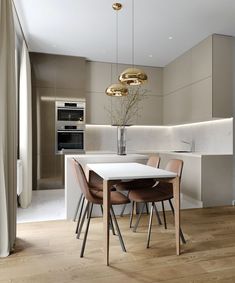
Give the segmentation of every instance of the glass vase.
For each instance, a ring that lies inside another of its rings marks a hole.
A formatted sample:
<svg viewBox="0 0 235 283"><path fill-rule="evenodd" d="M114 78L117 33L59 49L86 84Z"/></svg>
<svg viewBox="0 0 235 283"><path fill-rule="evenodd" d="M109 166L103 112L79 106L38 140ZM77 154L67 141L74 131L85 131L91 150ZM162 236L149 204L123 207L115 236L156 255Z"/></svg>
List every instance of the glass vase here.
<svg viewBox="0 0 235 283"><path fill-rule="evenodd" d="M117 154L120 155L126 155L126 127L124 126L118 126L117 129Z"/></svg>

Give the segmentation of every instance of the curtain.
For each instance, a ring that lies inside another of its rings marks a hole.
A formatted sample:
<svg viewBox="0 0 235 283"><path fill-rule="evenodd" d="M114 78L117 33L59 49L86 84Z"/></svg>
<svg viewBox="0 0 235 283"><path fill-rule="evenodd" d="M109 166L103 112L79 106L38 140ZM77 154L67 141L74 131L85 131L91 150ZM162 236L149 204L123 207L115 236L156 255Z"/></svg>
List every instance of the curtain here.
<svg viewBox="0 0 235 283"><path fill-rule="evenodd" d="M20 73L19 96L19 153L20 159L22 163L23 175L23 188L19 198L20 204L21 207L26 208L30 205L32 198L32 113L31 90L31 72L29 54L24 40L23 43L20 64Z"/></svg>
<svg viewBox="0 0 235 283"><path fill-rule="evenodd" d="M16 101L15 78L15 36L11 0L1 0L0 3L0 257L8 256L12 249L16 238L16 159L17 155L16 144Z"/></svg>

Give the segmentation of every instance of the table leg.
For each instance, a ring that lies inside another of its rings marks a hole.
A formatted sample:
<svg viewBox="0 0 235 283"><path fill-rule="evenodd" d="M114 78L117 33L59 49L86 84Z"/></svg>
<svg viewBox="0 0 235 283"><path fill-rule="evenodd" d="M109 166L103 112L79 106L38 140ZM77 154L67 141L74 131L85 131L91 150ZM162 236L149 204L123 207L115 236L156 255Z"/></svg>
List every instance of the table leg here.
<svg viewBox="0 0 235 283"><path fill-rule="evenodd" d="M173 190L175 209L174 217L175 219L175 227L176 245L176 254L179 255L180 255L180 188L179 181L180 183L179 177L177 177L172 180L173 186Z"/></svg>
<svg viewBox="0 0 235 283"><path fill-rule="evenodd" d="M110 187L109 181L105 180L103 180L103 222L104 240L104 257L105 263L108 267L109 263L109 226L110 208L110 192L109 185Z"/></svg>

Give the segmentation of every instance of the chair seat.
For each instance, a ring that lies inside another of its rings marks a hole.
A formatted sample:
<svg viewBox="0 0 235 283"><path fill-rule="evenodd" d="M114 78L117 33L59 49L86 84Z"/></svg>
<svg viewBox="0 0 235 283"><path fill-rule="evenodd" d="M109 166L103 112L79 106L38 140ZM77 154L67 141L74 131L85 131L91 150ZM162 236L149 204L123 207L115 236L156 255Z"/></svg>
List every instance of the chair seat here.
<svg viewBox="0 0 235 283"><path fill-rule="evenodd" d="M124 195L120 193L115 191L111 191L111 200L110 198L111 205L115 205L126 204L130 202L128 198ZM94 198L94 203L97 204L103 204L103 191L92 189L90 191L92 195Z"/></svg>
<svg viewBox="0 0 235 283"><path fill-rule="evenodd" d="M172 195L173 197L173 185L171 183L163 182L160 181L155 187L158 191L162 193L168 195Z"/></svg>
<svg viewBox="0 0 235 283"><path fill-rule="evenodd" d="M138 179L140 180L123 181L119 183L114 186L118 191L122 191L137 190L142 189L144 187L151 187L156 183L155 179Z"/></svg>
<svg viewBox="0 0 235 283"><path fill-rule="evenodd" d="M161 190L156 189L156 187L152 187L154 188L147 188L136 190L132 190L130 191L128 196L130 200L137 202L155 202L167 200L172 198L173 196L171 191L170 193L159 191Z"/></svg>

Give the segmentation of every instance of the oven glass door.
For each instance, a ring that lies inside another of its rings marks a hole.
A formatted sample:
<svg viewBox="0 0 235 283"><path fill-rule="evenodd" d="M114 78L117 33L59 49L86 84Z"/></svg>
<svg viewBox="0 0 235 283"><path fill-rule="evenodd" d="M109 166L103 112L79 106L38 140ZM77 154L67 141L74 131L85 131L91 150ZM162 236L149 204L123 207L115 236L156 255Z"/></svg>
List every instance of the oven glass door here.
<svg viewBox="0 0 235 283"><path fill-rule="evenodd" d="M84 150L84 131L70 131L66 130L68 131L57 131L57 151L59 152L64 149L65 150Z"/></svg>
<svg viewBox="0 0 235 283"><path fill-rule="evenodd" d="M84 109L82 108L79 109L79 108L68 109L64 108L57 108L57 120L60 121L71 121L84 122Z"/></svg>

